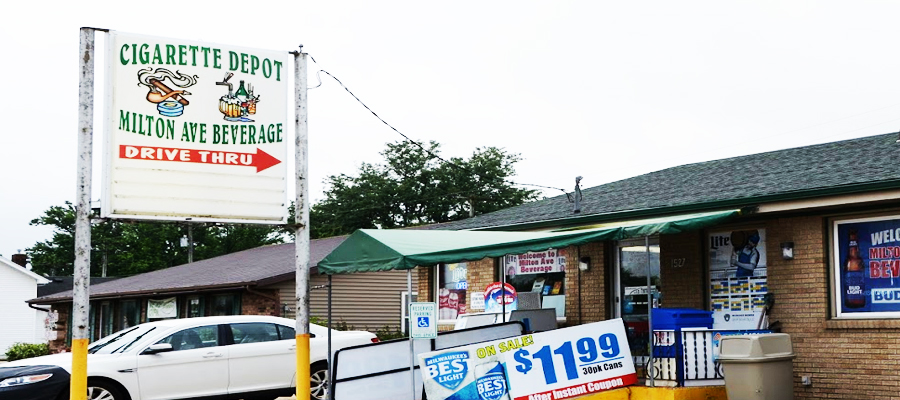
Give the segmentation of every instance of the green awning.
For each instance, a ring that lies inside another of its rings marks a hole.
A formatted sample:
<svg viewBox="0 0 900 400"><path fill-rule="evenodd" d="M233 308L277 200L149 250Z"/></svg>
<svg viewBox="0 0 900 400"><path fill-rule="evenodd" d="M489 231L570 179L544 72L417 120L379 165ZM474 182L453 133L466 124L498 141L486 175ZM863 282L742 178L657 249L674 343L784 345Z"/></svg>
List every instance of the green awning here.
<svg viewBox="0 0 900 400"><path fill-rule="evenodd" d="M594 225L551 232L458 231L397 229L393 230L361 229L355 232L317 264L321 274L340 274L412 269L417 266L427 266L442 263L454 263L557 248L609 240L616 240L660 234L674 234L714 225L727 221L740 214L740 210L727 210Z"/></svg>

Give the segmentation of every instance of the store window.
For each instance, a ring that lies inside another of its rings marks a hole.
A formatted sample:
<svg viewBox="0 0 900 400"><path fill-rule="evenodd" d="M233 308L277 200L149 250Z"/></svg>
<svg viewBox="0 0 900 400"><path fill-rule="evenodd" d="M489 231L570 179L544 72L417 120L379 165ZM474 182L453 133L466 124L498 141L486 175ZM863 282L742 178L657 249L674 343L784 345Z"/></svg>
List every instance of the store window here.
<svg viewBox="0 0 900 400"><path fill-rule="evenodd" d="M832 268L833 307L837 318L853 319L870 318L900 318L900 257L900 214L874 217L836 220L832 222L831 242L832 250L831 270Z"/></svg>
<svg viewBox="0 0 900 400"><path fill-rule="evenodd" d="M199 317L204 316L204 312L203 307L204 305L202 296L188 296L186 302L186 310L185 315L190 318L195 317Z"/></svg>
<svg viewBox="0 0 900 400"><path fill-rule="evenodd" d="M119 303L118 321L118 330L128 328L136 325L140 323L140 305L137 300L124 300Z"/></svg>
<svg viewBox="0 0 900 400"><path fill-rule="evenodd" d="M171 298L159 299L147 299L147 317L148 321L155 321L165 319L170 319L177 318L177 297L169 297Z"/></svg>
<svg viewBox="0 0 900 400"><path fill-rule="evenodd" d="M212 307L211 314L212 316L233 315L240 315L240 299L239 295L233 294L212 295Z"/></svg>
<svg viewBox="0 0 900 400"><path fill-rule="evenodd" d="M92 322L89 325L88 334L88 338L90 342L96 341L100 338L99 325L92 323L97 320L97 315L98 311L96 309L97 305L92 301L89 306L89 315L88 320Z"/></svg>
<svg viewBox="0 0 900 400"><path fill-rule="evenodd" d="M466 304L468 288L467 275L467 263L456 263L454 264L441 264L437 266L438 284L436 289L438 302L438 319L446 321L456 319L458 315L466 313Z"/></svg>
<svg viewBox="0 0 900 400"><path fill-rule="evenodd" d="M542 308L556 308L558 317L565 317L565 296L566 292L565 283L566 254L564 249L548 249L550 250L514 255L503 256L502 268L506 275L506 282L512 286L518 294L529 292L538 293L541 299L540 303Z"/></svg>
<svg viewBox="0 0 900 400"><path fill-rule="evenodd" d="M114 332L114 321L112 313L112 308L109 301L105 301L100 303L99 312L100 312L98 324L99 326L99 335L96 339L102 338Z"/></svg>

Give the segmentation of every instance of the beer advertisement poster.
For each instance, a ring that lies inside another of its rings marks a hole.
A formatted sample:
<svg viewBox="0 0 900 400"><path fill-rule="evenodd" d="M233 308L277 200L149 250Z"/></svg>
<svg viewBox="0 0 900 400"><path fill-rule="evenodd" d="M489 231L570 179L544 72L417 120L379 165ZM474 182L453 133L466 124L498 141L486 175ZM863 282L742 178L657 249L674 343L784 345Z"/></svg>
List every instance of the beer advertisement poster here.
<svg viewBox="0 0 900 400"><path fill-rule="evenodd" d="M453 348L419 355L418 360L428 400L556 400L573 398L635 384L637 378L621 318Z"/></svg>
<svg viewBox="0 0 900 400"><path fill-rule="evenodd" d="M766 244L766 231L762 228L715 232L708 235L708 247L710 271L710 302L714 320L714 329L733 329L750 330L767 328L764 311L766 304L765 296L768 292L767 279Z"/></svg>
<svg viewBox="0 0 900 400"><path fill-rule="evenodd" d="M285 223L287 216L286 158L288 154L288 79L292 72L288 65L289 53L110 31L107 42L106 68L105 146L102 212L105 217L120 218L264 223L273 224Z"/></svg>
<svg viewBox="0 0 900 400"><path fill-rule="evenodd" d="M835 279L835 300L838 317L857 318L887 317L896 318L900 312L900 217L895 216L836 221L834 225L833 258L833 275Z"/></svg>

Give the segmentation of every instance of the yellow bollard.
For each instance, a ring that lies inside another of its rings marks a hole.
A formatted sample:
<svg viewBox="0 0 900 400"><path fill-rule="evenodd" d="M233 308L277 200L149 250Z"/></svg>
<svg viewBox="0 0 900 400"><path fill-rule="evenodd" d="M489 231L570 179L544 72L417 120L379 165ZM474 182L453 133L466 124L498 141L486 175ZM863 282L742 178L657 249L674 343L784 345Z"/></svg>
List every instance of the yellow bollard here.
<svg viewBox="0 0 900 400"><path fill-rule="evenodd" d="M89 343L89 339L72 339L72 351L73 355L72 362L72 372L70 384L70 400L86 400L87 396L87 348Z"/></svg>
<svg viewBox="0 0 900 400"><path fill-rule="evenodd" d="M296 335L296 375L297 379L296 392L296 399L301 400L310 399L310 333Z"/></svg>

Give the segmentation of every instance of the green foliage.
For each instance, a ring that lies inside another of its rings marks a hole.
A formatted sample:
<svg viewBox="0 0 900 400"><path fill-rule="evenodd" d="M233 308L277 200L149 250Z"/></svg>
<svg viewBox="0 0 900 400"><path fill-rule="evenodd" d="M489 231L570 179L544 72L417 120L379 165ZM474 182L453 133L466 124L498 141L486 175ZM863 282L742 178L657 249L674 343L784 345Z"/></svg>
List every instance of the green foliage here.
<svg viewBox="0 0 900 400"><path fill-rule="evenodd" d="M6 353L7 361L13 361L36 357L50 354L49 345L45 343L41 344L19 343L15 343L7 349Z"/></svg>
<svg viewBox="0 0 900 400"><path fill-rule="evenodd" d="M385 165L362 164L356 175L343 174L327 177L325 199L310 207L310 237L319 238L348 234L360 228L378 228L389 229L455 221L466 218L471 214L483 214L518 205L536 199L539 191L515 188L509 180L515 174L514 164L521 160L520 156L495 147L477 148L469 159L453 158L446 164L432 155L439 155L439 144L433 141L426 145L405 141L386 145L387 149L381 153L385 160Z"/></svg>
<svg viewBox="0 0 900 400"><path fill-rule="evenodd" d="M392 340L407 337L405 333L401 332L399 328L386 325L372 332L377 336L380 341ZM339 331L347 331L358 330L353 326L348 324L342 320L333 324L332 329ZM310 316L310 323L322 326L327 327L328 322L327 318L315 316ZM367 331L370 329L362 329Z"/></svg>
<svg viewBox="0 0 900 400"><path fill-rule="evenodd" d="M339 331L346 331L355 330L355 326L349 325L344 321L342 320L337 322L333 322L331 329ZM325 327L328 327L328 319L324 317L314 316L310 316L310 323Z"/></svg>
<svg viewBox="0 0 900 400"><path fill-rule="evenodd" d="M406 338L408 336L396 327L384 326L374 332L380 341L384 341L396 339Z"/></svg>
<svg viewBox="0 0 900 400"><path fill-rule="evenodd" d="M123 222L113 219L91 224L91 276L100 276L105 262L108 276L127 276L187 263L189 249L180 247L181 238L189 233L186 224L150 221ZM32 220L30 224L55 227L51 240L39 242L27 250L34 272L50 276L69 276L73 274L75 221L75 208L69 201L63 206L52 206L40 217ZM193 223L190 228L194 243L193 260L197 261L264 245L281 243L283 236L276 228L256 225L228 225Z"/></svg>

